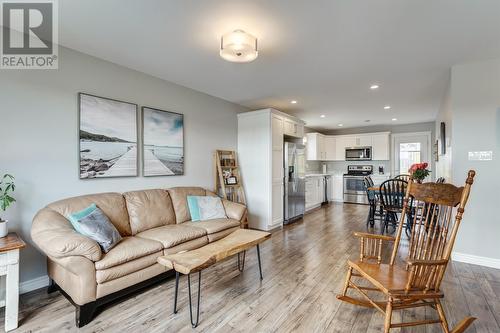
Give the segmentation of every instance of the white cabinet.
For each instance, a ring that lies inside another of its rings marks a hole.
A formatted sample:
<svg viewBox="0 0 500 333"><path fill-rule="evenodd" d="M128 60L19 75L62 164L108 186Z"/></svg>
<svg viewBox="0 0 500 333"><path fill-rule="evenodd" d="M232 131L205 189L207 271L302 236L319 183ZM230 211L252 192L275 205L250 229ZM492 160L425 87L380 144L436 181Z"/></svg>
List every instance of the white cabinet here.
<svg viewBox="0 0 500 333"><path fill-rule="evenodd" d="M265 109L256 111L242 113L238 114L238 156L241 172L241 176L245 185L245 189L248 211L249 226L256 229L269 230L280 226L283 221L283 201L284 195L283 172L283 155L284 135L303 137L303 124L300 120L273 109Z"/></svg>
<svg viewBox="0 0 500 333"><path fill-rule="evenodd" d="M390 150L389 137L389 133L382 133L380 134L376 134L372 135L372 160L389 160L390 158Z"/></svg>
<svg viewBox="0 0 500 333"><path fill-rule="evenodd" d="M291 119L285 117L284 122L284 134L290 136L298 138L302 138L304 133L304 125Z"/></svg>
<svg viewBox="0 0 500 333"><path fill-rule="evenodd" d="M370 135L362 135L360 136L355 136L355 146L367 147L372 146L372 136Z"/></svg>
<svg viewBox="0 0 500 333"><path fill-rule="evenodd" d="M332 136L325 136L324 138L324 142L325 160L328 161L332 161L336 160L336 137Z"/></svg>
<svg viewBox="0 0 500 333"><path fill-rule="evenodd" d="M306 178L305 201L305 210L307 211L320 206L324 199L324 176L313 176Z"/></svg>
<svg viewBox="0 0 500 333"><path fill-rule="evenodd" d="M284 143L283 134L283 120L280 116L272 115L272 146L273 150L276 149L283 149L283 141Z"/></svg>
<svg viewBox="0 0 500 333"><path fill-rule="evenodd" d="M379 133L374 133L355 135L326 136L319 133L307 133L307 160L328 161L345 161L345 149L351 147L372 147L372 160L389 160L390 158L389 132L383 132Z"/></svg>
<svg viewBox="0 0 500 333"><path fill-rule="evenodd" d="M325 142L325 136L319 133L307 133L307 142L306 146L307 154L307 160L316 160L321 161L326 159Z"/></svg>
<svg viewBox="0 0 500 333"><path fill-rule="evenodd" d="M332 177L333 181L332 186L332 191L331 195L332 201L341 202L343 202L343 176L341 175L336 175Z"/></svg>

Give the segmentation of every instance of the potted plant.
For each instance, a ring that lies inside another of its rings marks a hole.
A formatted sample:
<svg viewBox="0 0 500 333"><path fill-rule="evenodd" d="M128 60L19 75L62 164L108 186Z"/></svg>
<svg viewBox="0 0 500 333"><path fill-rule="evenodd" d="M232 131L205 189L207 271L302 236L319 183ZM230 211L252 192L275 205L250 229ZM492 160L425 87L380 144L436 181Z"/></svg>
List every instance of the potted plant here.
<svg viewBox="0 0 500 333"><path fill-rule="evenodd" d="M15 191L14 177L6 173L0 180L0 208L2 212L6 211L8 207L16 201L10 194ZM0 237L5 237L8 233L7 220L4 220L0 215Z"/></svg>
<svg viewBox="0 0 500 333"><path fill-rule="evenodd" d="M427 169L429 163L425 162L423 163L417 163L412 165L409 170L409 173L412 179L419 183L423 183L421 182L429 175L431 171Z"/></svg>

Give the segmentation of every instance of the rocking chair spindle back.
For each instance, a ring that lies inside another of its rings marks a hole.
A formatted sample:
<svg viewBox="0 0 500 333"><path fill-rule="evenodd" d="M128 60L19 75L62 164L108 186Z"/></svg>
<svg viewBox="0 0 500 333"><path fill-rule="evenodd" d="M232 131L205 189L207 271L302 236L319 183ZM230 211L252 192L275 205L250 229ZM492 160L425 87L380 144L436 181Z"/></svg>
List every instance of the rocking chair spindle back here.
<svg viewBox="0 0 500 333"><path fill-rule="evenodd" d="M461 333L476 319L469 316L461 321L453 330L449 329L445 314L440 300L444 295L440 288L451 254L476 172L470 169L464 186L458 187L451 184L435 183L417 183L409 180L404 197L400 219L395 237L356 232L355 236L360 238L360 257L358 261L348 261L349 268L342 293L337 296L340 300L363 306L376 308L385 315L384 332L389 332L391 328L440 323L444 332ZM429 306L438 312L438 319L398 323L392 323L392 311L423 306ZM400 246L404 221L411 223L411 231L405 265L398 267L396 260ZM394 241L391 258L389 264L382 264L382 244L387 241ZM375 301L366 291L377 292L385 295L386 301ZM348 288L358 291L366 300L360 300L347 295ZM367 287L352 280L354 278L359 278L371 283L375 287ZM386 304L385 311L382 304Z"/></svg>

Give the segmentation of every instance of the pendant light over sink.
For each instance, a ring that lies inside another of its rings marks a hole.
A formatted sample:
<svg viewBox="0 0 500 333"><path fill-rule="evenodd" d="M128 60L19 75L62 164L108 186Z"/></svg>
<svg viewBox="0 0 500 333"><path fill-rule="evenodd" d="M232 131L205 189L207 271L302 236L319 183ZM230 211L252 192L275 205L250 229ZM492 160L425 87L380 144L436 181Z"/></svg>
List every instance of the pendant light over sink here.
<svg viewBox="0 0 500 333"><path fill-rule="evenodd" d="M231 62L238 62L242 63L246 62L250 62L256 59L258 55L257 42L257 38L249 34L242 30L234 30L234 31L223 35L221 38L220 51L220 56L224 59Z"/></svg>

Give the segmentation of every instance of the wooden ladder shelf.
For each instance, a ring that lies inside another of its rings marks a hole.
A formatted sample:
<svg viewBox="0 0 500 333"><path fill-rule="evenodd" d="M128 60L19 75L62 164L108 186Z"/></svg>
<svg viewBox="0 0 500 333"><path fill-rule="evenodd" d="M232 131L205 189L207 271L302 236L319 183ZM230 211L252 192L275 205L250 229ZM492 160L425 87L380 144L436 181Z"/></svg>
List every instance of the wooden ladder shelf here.
<svg viewBox="0 0 500 333"><path fill-rule="evenodd" d="M234 202L241 203L246 205L246 200L239 167L237 159L237 154L235 151L225 150L216 150L214 158L215 170L215 193L222 197Z"/></svg>

